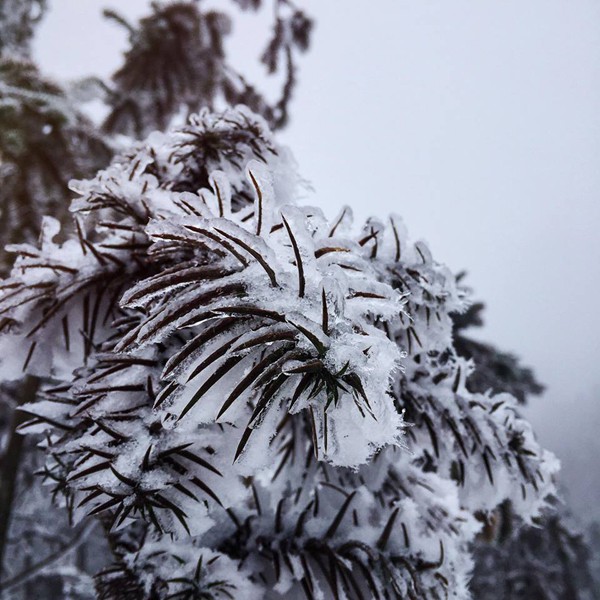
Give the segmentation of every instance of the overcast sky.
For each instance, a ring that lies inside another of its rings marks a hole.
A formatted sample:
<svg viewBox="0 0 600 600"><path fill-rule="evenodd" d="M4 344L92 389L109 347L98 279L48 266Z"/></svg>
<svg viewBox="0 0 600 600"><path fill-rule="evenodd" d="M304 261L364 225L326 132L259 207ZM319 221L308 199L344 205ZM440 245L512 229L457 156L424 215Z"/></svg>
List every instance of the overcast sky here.
<svg viewBox="0 0 600 600"><path fill-rule="evenodd" d="M413 237L428 240L435 257L455 270L467 269L476 298L486 301L486 327L477 335L519 355L549 388L543 398L533 400L529 413L543 442L558 453L563 463L563 479L572 491L574 509L583 516L600 515L600 427L600 306L600 235L600 3L596 0L305 0L300 2L317 22L312 48L301 64L300 84L292 109L293 121L282 137L296 155L303 175L312 182L316 192L312 201L333 217L344 203L350 204L358 218L395 212L402 215ZM107 77L118 65L127 40L123 31L100 17L102 7L113 7L134 20L146 12L148 0L51 0L51 10L41 28L35 53L45 72L65 80L93 74ZM241 70L256 81L264 76L256 63L270 15L239 19L229 47ZM211 4L232 10L234 2L222 0Z"/></svg>

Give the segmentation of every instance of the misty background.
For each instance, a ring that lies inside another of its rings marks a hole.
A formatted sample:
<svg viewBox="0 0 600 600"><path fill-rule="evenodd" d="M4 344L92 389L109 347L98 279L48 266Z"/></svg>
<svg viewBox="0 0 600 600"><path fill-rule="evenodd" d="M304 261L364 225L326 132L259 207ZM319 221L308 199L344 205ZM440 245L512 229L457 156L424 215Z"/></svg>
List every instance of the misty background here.
<svg viewBox="0 0 600 600"><path fill-rule="evenodd" d="M435 258L457 271L466 270L475 299L485 301L485 327L469 334L518 355L548 388L542 397L532 399L526 411L544 445L557 453L563 465L562 482L575 515L583 521L600 517L600 372L596 364L600 356L600 235L600 3L594 0L494 0L480 3L464 0L304 0L300 3L315 20L316 30L309 53L300 60L299 86L291 108L292 121L280 136L296 155L301 173L316 189L311 201L333 218L343 204L351 205L358 220L395 212L403 217L413 238L427 240ZM126 31L101 17L102 8L113 8L133 21L146 14L150 0L54 0L38 32L34 55L44 73L69 81L91 75L107 77L118 67L127 42ZM235 22L228 52L249 80L264 82L266 78L256 59L264 47L270 15L241 14ZM225 1L206 3L221 7Z"/></svg>

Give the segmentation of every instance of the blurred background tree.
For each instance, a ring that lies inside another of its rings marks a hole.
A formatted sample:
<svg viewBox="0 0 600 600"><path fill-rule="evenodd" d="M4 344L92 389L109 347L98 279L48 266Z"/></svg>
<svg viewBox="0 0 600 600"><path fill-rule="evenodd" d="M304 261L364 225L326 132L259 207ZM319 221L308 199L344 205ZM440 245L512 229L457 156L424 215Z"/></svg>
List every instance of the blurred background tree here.
<svg viewBox="0 0 600 600"><path fill-rule="evenodd" d="M510 502L504 502L492 516L482 517L484 528L475 546L475 567L471 585L473 597L479 600L494 600L500 598L514 600L557 600L561 599L588 600L599 598L600 574L593 560L599 546L594 534L594 526L585 534L581 532L565 506L556 498L555 510L550 512L534 526L524 525L513 513ZM522 365L515 356L468 337L467 329L483 326L483 303L474 303L465 313L454 316L455 346L460 355L473 360L476 367L467 384L471 391L484 392L488 390L509 392L523 404L543 392L544 388L537 380L531 369Z"/></svg>

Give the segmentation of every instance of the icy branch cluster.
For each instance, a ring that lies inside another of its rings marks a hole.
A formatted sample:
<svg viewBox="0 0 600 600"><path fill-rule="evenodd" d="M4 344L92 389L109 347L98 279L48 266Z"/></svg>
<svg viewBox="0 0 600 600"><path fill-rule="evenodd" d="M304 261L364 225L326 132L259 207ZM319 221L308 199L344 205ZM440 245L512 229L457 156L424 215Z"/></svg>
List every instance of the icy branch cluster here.
<svg viewBox="0 0 600 600"><path fill-rule="evenodd" d="M28 371L49 382L39 401L24 407L32 416L24 430L45 433L48 456L45 475L63 495L74 520L96 514L119 542L120 560L96 578L100 598L119 598L125 588L132 598L383 598L468 597L469 547L480 526L479 519L509 497L524 520L537 516L552 488L555 459L539 447L511 395L471 394L465 385L474 365L458 356L453 347L451 314L466 310L468 301L452 273L434 260L424 242L411 242L400 219L369 220L362 230L354 229L349 208L330 224L319 209L296 203L300 182L288 152L276 144L262 119L240 107L218 114L203 112L178 131L152 134L91 180L74 182L74 234L57 244L58 222L46 218L40 246L20 245L11 275L0 287L2 379L15 380Z"/></svg>

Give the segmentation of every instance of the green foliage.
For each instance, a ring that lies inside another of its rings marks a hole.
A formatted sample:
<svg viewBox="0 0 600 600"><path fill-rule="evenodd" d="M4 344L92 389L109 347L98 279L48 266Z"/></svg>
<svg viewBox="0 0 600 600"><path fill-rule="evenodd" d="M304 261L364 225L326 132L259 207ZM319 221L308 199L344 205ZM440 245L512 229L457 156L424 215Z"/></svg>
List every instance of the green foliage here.
<svg viewBox="0 0 600 600"><path fill-rule="evenodd" d="M8 57L0 57L0 182L0 236L6 245L24 239L35 239L38 235L42 216L49 213L64 221L68 212L69 196L68 183L71 178L90 175L109 160L111 153L102 137L94 129L92 125L70 102L59 86L42 77L32 62ZM0 261L5 264L6 259L3 252Z"/></svg>

